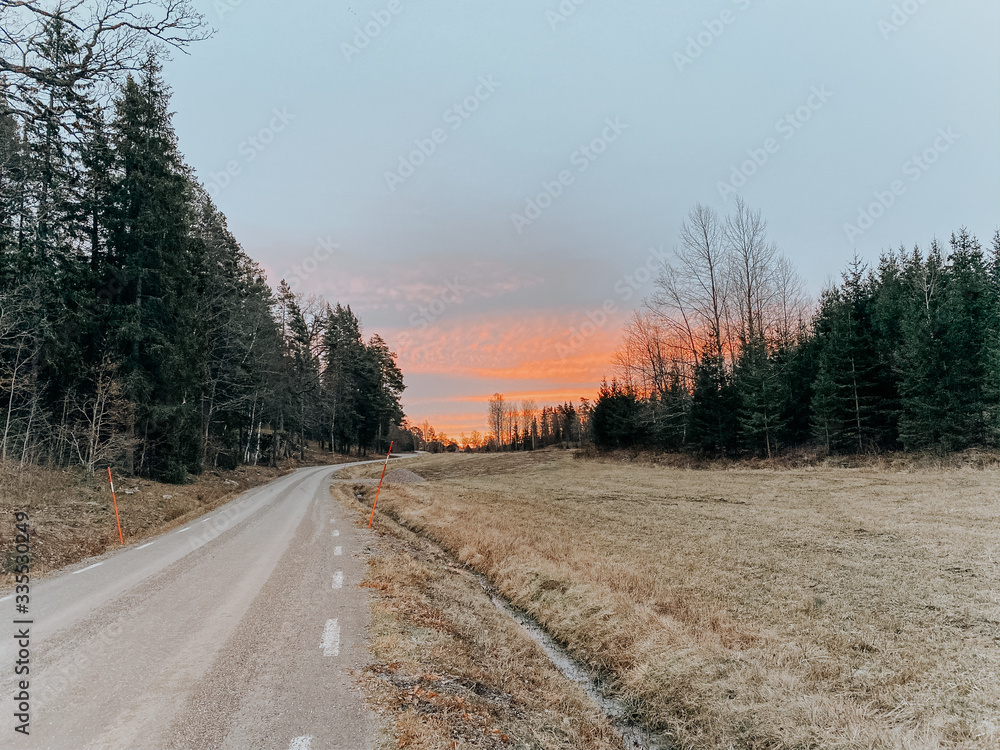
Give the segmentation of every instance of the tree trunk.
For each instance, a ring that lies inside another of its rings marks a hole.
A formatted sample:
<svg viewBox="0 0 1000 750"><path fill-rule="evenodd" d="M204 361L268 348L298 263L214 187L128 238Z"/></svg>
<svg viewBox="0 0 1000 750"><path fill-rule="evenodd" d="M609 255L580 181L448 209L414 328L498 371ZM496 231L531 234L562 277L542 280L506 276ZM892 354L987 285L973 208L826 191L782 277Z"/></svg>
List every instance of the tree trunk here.
<svg viewBox="0 0 1000 750"><path fill-rule="evenodd" d="M255 467L258 463L260 455L261 434L262 430L262 419L257 422L258 424L256 446L254 453L253 460L253 464Z"/></svg>
<svg viewBox="0 0 1000 750"><path fill-rule="evenodd" d="M22 451L19 465L24 466L30 439L32 425L37 405L37 395L32 400L32 405L22 447Z"/></svg>
<svg viewBox="0 0 1000 750"><path fill-rule="evenodd" d="M2 443L2 450L0 450L0 458L6 460L8 449L8 442L10 426L11 427L13 402L16 389L16 383L17 373L21 365L20 358L20 354L22 346L19 341L18 351L15 357L15 364L12 375L10 396L8 402L8 407Z"/></svg>
<svg viewBox="0 0 1000 750"><path fill-rule="evenodd" d="M207 414L203 413L203 421L201 443L201 457L200 464L204 469L207 459L208 444L210 439L210 432L212 420L214 416L215 398L217 386L217 381L213 380L209 397ZM217 463L217 454L214 459Z"/></svg>
<svg viewBox="0 0 1000 750"><path fill-rule="evenodd" d="M862 433L860 414L860 406L858 392L856 369L853 357L851 361L852 369L852 377L856 424L857 429L858 451L859 455L863 452Z"/></svg>

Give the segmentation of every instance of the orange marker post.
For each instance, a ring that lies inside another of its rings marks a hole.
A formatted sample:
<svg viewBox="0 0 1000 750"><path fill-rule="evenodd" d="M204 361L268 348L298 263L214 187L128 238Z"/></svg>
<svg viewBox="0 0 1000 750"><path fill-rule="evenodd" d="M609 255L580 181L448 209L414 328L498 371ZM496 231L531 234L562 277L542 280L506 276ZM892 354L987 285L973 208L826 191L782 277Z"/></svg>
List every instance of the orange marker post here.
<svg viewBox="0 0 1000 750"><path fill-rule="evenodd" d="M384 465L383 470L378 487L369 522L368 527L370 529L372 524L379 494L382 483L384 479L388 461L391 455L391 452L393 443L391 440L388 454Z"/></svg>
<svg viewBox="0 0 1000 750"><path fill-rule="evenodd" d="M120 539L120 543L124 545L123 535L122 533L119 515L117 505L111 470L109 465L108 470L109 481L111 488L116 518Z"/></svg>

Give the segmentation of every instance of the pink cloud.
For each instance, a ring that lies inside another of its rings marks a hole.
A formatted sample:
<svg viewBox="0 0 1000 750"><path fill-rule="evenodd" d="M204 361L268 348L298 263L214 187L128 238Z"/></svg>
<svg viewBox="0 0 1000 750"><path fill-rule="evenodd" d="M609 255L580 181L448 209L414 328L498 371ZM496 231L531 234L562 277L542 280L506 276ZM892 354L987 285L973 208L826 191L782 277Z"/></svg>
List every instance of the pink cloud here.
<svg viewBox="0 0 1000 750"><path fill-rule="evenodd" d="M482 314L436 324L425 329L387 332L388 341L396 349L403 374L424 376L420 395L405 398L407 414L415 423L427 419L437 428L450 434L473 429L485 430L486 402L493 393L499 392L513 402L532 398L539 406L595 397L600 380L611 372L622 316L611 316L601 328L591 323L584 312L527 311L492 315ZM467 405L478 402L483 407L479 413L470 413ZM449 392L449 384L462 383L462 393ZM433 386L435 376L442 378L440 389Z"/></svg>

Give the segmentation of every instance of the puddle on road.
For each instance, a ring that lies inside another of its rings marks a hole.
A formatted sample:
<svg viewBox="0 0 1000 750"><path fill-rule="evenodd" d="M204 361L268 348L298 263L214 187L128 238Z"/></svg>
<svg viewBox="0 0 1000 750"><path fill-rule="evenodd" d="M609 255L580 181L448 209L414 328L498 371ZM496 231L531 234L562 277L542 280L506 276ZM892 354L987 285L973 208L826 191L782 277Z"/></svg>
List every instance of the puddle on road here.
<svg viewBox="0 0 1000 750"><path fill-rule="evenodd" d="M611 721L628 750L671 750L669 743L663 738L650 732L631 719L632 714L624 703L606 693L598 680L560 645L528 614L516 608L497 594L486 578L480 574L473 573L480 585L491 599L496 607L519 625L543 650L551 661L564 676L581 686L589 697Z"/></svg>

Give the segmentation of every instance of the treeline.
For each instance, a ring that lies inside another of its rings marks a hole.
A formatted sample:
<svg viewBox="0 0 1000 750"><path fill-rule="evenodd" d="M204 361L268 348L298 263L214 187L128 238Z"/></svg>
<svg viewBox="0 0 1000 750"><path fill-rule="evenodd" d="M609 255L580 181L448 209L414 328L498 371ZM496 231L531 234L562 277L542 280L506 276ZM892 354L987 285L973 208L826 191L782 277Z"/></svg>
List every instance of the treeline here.
<svg viewBox="0 0 1000 750"><path fill-rule="evenodd" d="M58 466L115 464L122 470L178 482L208 467L277 461L314 440L331 452L379 448L403 417L398 400L404 385L393 354L378 335L364 341L359 321L349 308L294 296L284 282L276 294L229 231L225 220L183 161L171 123L168 89L162 79L156 51L145 47L132 73L125 73L146 21L154 38L194 38L199 27L186 2L163 3L165 25L157 30L154 19L133 17L124 36L107 36L112 23L132 16L129 3L115 0L93 6L97 19L42 13L35 3L22 4L19 29L27 63L14 70L8 63L12 36L7 38L0 84L0 458Z"/></svg>
<svg viewBox="0 0 1000 750"><path fill-rule="evenodd" d="M603 384L591 418L594 442L602 448L643 447L717 455L772 456L786 449L809 446L837 454L901 450L953 451L976 447L996 447L1000 441L1000 232L987 250L964 229L951 236L947 249L935 241L926 249L888 251L870 268L856 259L814 307L807 304L799 277L767 238L765 221L740 201L733 215L724 218L699 205L683 225L675 261L664 266L646 308L631 319L617 362L619 377Z"/></svg>
<svg viewBox="0 0 1000 750"><path fill-rule="evenodd" d="M538 407L534 400L526 399L519 403L506 400L502 394L497 393L488 401L488 419L489 431L483 437L474 431L472 447L490 451L517 450L534 450L556 445L562 447L580 446L586 441L591 407L588 399L582 399L579 409L570 401L559 405Z"/></svg>

